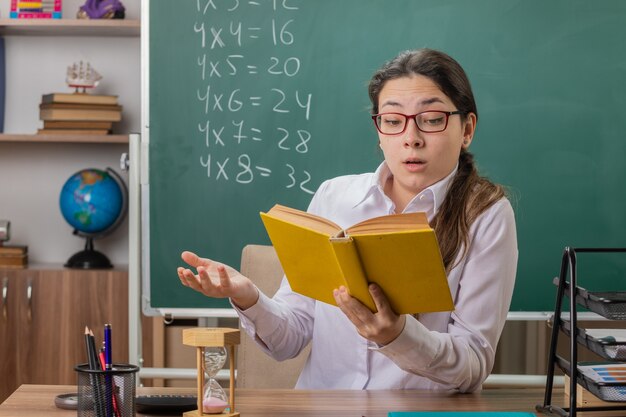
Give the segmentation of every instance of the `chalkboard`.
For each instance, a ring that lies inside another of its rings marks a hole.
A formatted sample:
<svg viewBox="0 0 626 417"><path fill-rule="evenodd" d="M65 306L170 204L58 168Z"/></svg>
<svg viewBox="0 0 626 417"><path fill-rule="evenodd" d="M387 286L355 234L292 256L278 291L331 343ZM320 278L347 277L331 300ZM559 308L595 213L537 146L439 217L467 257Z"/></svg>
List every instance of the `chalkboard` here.
<svg viewBox="0 0 626 417"><path fill-rule="evenodd" d="M269 244L258 213L278 203L306 209L312 194L323 180L339 175L373 171L381 161L366 88L370 76L381 64L403 50L424 47L440 49L458 59L473 83L479 111L478 127L472 147L481 173L508 187L516 213L520 256L512 311L552 311L555 293L551 280L558 274L564 246L625 246L626 222L626 115L626 1L540 0L393 0L153 0L149 2L149 127L149 228L148 297L151 308L188 308L229 307L225 301L208 299L181 286L174 271L180 263L180 251L188 249L238 267L241 249L247 243ZM626 287L626 263L622 258L596 255L580 261L580 284L589 288L613 289Z"/></svg>

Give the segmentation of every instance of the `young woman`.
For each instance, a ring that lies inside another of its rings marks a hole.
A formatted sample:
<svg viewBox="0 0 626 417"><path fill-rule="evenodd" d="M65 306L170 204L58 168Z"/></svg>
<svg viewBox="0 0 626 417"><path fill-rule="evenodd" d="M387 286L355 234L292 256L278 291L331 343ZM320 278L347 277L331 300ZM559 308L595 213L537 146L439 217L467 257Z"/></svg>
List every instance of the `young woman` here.
<svg viewBox="0 0 626 417"><path fill-rule="evenodd" d="M311 353L295 388L320 389L451 389L467 392L478 390L492 369L497 343L505 322L513 290L517 264L517 242L513 210L501 187L478 175L468 148L473 140L478 114L470 84L464 71L454 59L439 51L423 49L401 53L375 73L369 85L373 116L384 161L375 172L334 178L323 183L312 199L308 210L345 227L368 218L394 213L424 211L437 235L455 305L454 312L420 314L416 316L395 314L379 287L370 284L370 291L379 311L374 314L340 287L333 291L338 308L294 293L285 278L272 300L260 292L251 281L230 267L188 252L182 253L182 260L197 270L197 274L186 268L178 268L178 276L183 284L211 297L229 297L240 318L242 326L267 353L278 360L293 358L311 341Z"/></svg>

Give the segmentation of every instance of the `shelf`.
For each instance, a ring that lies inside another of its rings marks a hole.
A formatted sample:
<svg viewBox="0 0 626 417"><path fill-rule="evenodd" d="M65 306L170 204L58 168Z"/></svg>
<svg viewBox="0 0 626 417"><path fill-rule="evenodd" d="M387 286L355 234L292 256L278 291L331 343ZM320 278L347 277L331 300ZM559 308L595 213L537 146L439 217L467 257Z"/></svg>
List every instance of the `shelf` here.
<svg viewBox="0 0 626 417"><path fill-rule="evenodd" d="M0 21L0 35L8 36L12 35L53 36L104 36L137 37L140 35L140 20L124 19L103 19L99 20L77 19L14 19L2 18Z"/></svg>
<svg viewBox="0 0 626 417"><path fill-rule="evenodd" d="M0 134L0 143L6 142L19 143L77 143L100 144L129 144L129 136L120 134L104 135L49 135L27 134Z"/></svg>
<svg viewBox="0 0 626 417"><path fill-rule="evenodd" d="M65 267L63 263L41 262L31 262L24 268L14 268L0 267L0 271L74 271L78 273L86 273L96 271L128 271L128 264L115 264L113 268L105 269L77 269L69 268Z"/></svg>
<svg viewBox="0 0 626 417"><path fill-rule="evenodd" d="M598 376L597 371L610 373L611 366L621 368L623 364L610 362L577 362L576 366L577 382L580 386L602 401L609 402L620 403L621 410L624 410L623 403L626 399L626 385L617 378L612 378L609 376ZM563 358L557 355L557 364L564 374L571 378L570 363ZM594 380L594 375L599 378ZM596 371L596 367L601 369Z"/></svg>
<svg viewBox="0 0 626 417"><path fill-rule="evenodd" d="M575 287L576 302L583 307L610 320L626 320L626 291L602 292L595 292L589 291L579 286ZM564 282L564 290L567 295L570 291L569 282ZM559 284L559 277L553 278L553 282L557 287Z"/></svg>
<svg viewBox="0 0 626 417"><path fill-rule="evenodd" d="M619 329L586 329L577 327L576 339L578 343L605 359L613 361L626 361L626 342L618 341L615 339L623 340L619 334ZM560 327L566 336L571 337L571 325L569 321L561 319ZM595 337L587 333L597 331L605 332L607 334L600 337Z"/></svg>
<svg viewBox="0 0 626 417"><path fill-rule="evenodd" d="M578 248L566 247L562 255L560 275L552 281L558 288L552 325L544 403L536 406L536 410L546 414L567 417L575 417L582 413L601 411L626 411L626 381L616 377L613 371L622 368L626 343L617 340L622 339L617 329L586 329L579 327L576 306L580 305L610 320L626 320L626 291L597 292L588 291L577 285L577 253L626 253L626 248ZM554 385L555 367L560 368L563 373L571 378L569 382L569 393L563 406L552 404L552 396ZM612 362L579 362L578 344ZM560 333L569 337L569 359L567 360L556 352ZM569 313L569 321L562 318L564 313ZM588 398L582 398L587 391L591 394ZM596 403L600 400L614 404ZM602 272L597 268L596 275ZM569 302L563 302L567 296ZM609 415L625 415L622 413Z"/></svg>

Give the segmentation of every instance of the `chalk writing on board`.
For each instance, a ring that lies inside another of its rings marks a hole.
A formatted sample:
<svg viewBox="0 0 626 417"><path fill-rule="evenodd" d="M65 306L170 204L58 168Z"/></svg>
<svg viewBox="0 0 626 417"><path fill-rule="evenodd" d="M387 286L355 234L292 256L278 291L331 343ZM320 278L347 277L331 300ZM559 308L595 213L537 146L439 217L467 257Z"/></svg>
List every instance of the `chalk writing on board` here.
<svg viewBox="0 0 626 417"><path fill-rule="evenodd" d="M225 10L229 12L233 12L239 8L241 3L246 4L252 8L256 6L262 6L266 4L271 4L274 11L279 9L292 10L299 10L299 7L296 6L296 2L292 0L250 0L241 2L240 0L219 1L213 0L196 0L196 10L204 15L209 11L209 7L215 11L220 10Z"/></svg>
<svg viewBox="0 0 626 417"><path fill-rule="evenodd" d="M251 157L247 154L241 154L237 157L236 162L237 166L229 166L231 159L229 156L221 160L215 160L209 152L206 157L200 156L200 165L206 168L206 172L207 178L212 178L218 181L228 181L232 176L237 183L244 184L251 183L257 175L260 177L269 177L272 173L272 169L258 165L253 165ZM296 187L300 190L309 194L315 193L308 187L308 183L312 180L309 171L303 170L300 172L289 163L285 163L286 180L284 183L285 188L291 188Z"/></svg>
<svg viewBox="0 0 626 417"><path fill-rule="evenodd" d="M260 65L254 65L244 62L244 55L236 54L228 55L223 62L219 60L209 60L207 63L207 55L203 54L198 57L197 64L201 68L200 73L203 81L207 78L221 78L224 76L234 76L241 72L246 72L251 75L259 74L259 71L274 75L285 75L288 77L292 77L296 75L300 72L301 62L299 58L295 57L289 57L282 60L274 56L269 57L268 62L265 62Z"/></svg>
<svg viewBox="0 0 626 417"><path fill-rule="evenodd" d="M310 125L314 101L313 93L303 90L301 84L285 82L298 76L308 64L293 52L298 40L296 33L299 7L296 0L223 0L196 0L195 20L191 25L197 44L195 94L201 117L197 122L197 138L202 150L197 162L209 181L245 185L270 180L272 185L313 195L312 177L308 170L302 167L301 160L315 145L315 136ZM259 44L272 46L267 55L251 54L249 48ZM264 7L273 14L270 19L263 19L254 9ZM242 79L264 80L246 87ZM265 121L270 117L273 122L269 125ZM263 161L270 154L273 160ZM289 52L282 56L282 50ZM260 91L256 86L264 86Z"/></svg>

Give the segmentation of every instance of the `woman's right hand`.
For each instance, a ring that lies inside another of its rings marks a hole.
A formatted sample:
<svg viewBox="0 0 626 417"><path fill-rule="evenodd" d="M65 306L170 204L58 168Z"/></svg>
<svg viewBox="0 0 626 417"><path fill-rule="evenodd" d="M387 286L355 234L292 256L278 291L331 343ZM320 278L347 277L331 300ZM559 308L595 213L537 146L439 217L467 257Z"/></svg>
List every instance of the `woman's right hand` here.
<svg viewBox="0 0 626 417"><path fill-rule="evenodd" d="M182 284L195 290L209 297L218 298L230 298L236 306L243 310L252 306L257 302L259 295L259 291L252 281L230 266L205 258L201 258L192 252L185 251L181 254L181 258L190 266L196 269L197 274L188 268L180 267L177 268L178 276Z"/></svg>

